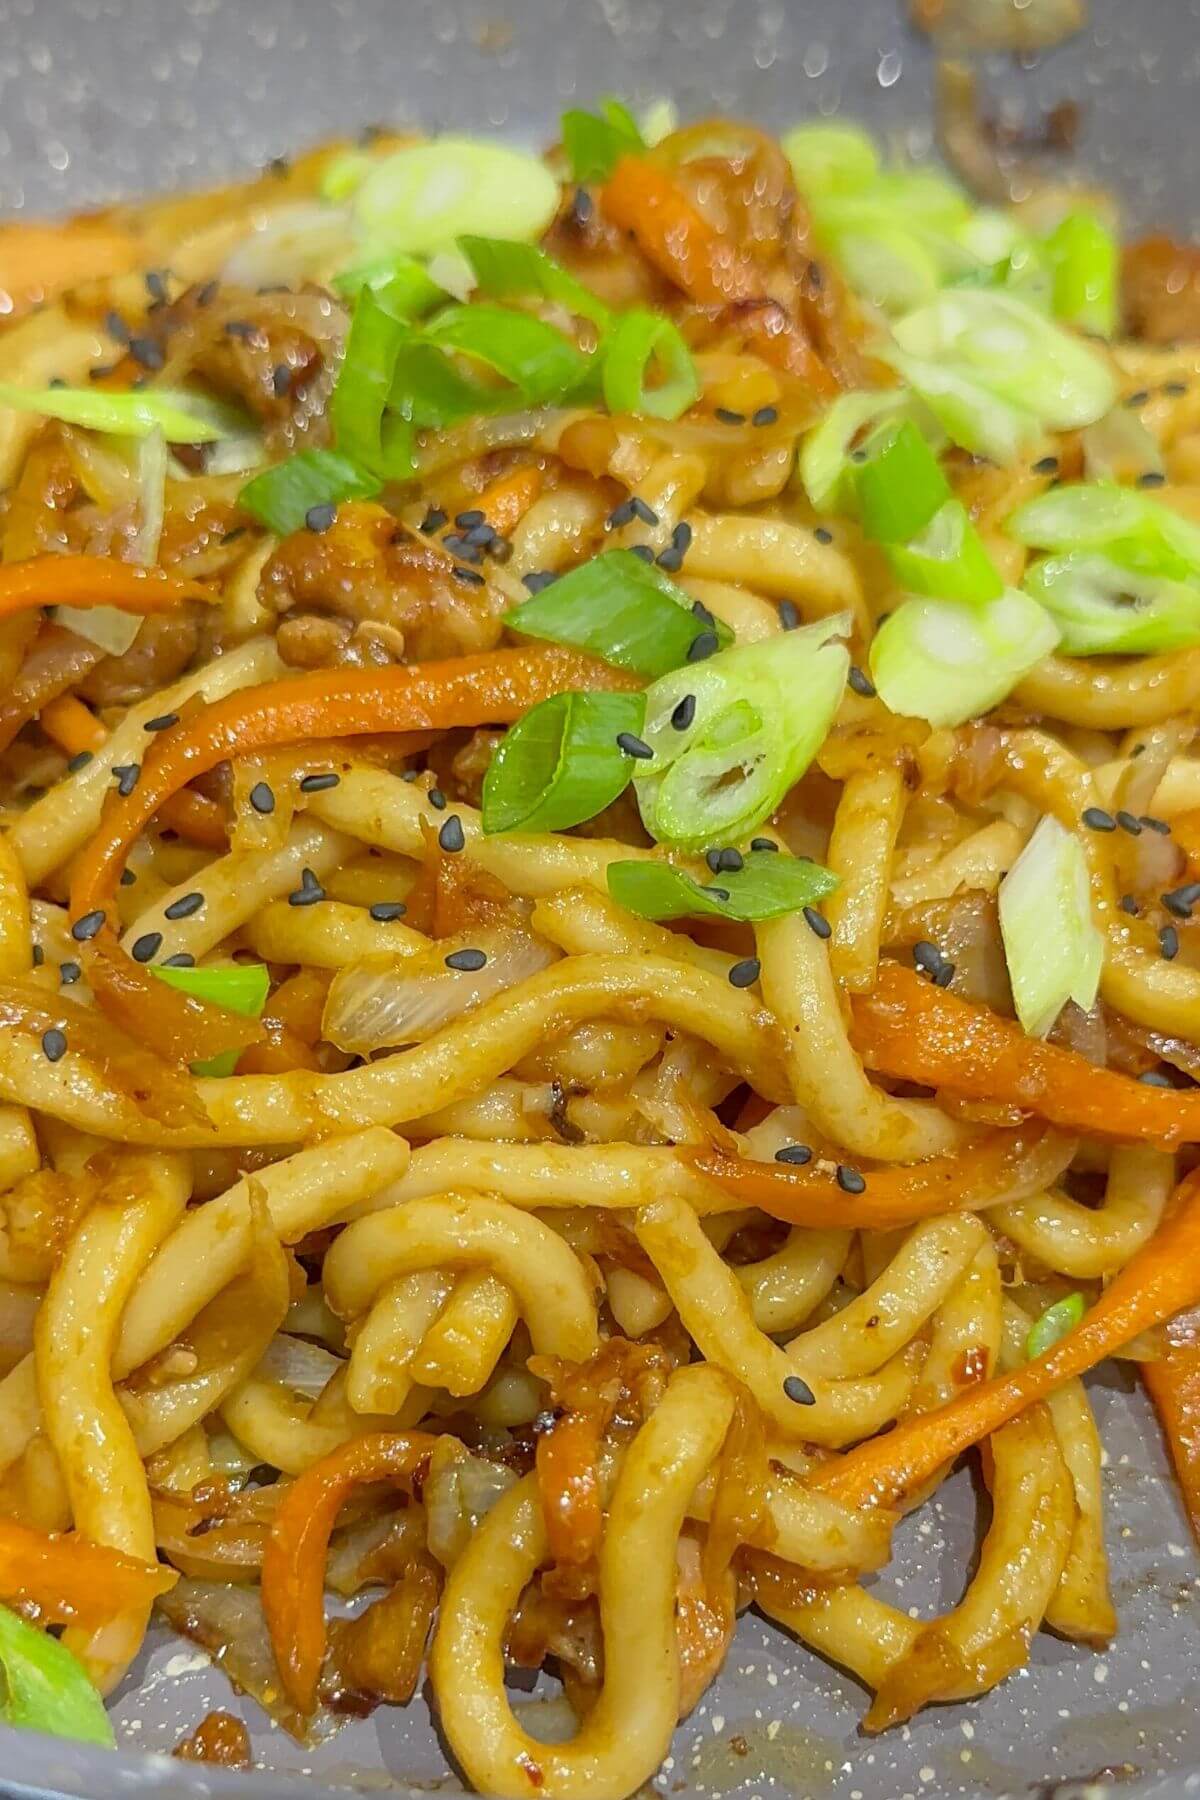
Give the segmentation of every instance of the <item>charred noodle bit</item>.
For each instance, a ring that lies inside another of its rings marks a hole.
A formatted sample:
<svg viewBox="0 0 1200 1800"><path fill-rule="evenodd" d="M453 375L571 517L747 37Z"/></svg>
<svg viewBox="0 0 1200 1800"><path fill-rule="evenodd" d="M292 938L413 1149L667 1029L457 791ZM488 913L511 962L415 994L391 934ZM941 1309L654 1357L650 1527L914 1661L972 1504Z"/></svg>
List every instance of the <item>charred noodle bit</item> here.
<svg viewBox="0 0 1200 1800"><path fill-rule="evenodd" d="M422 1669L461 1775L498 1800L621 1800L647 1789L728 1649L745 1598L870 1687L869 1731L1004 1681L1042 1627L1097 1647L1116 1629L1104 1557L1100 1440L1080 1377L1112 1353L1137 1357L1200 1539L1200 534L1196 513L1200 252L1155 239L1125 256L1089 204L1043 233L1032 208L984 211L936 170L888 167L858 128L824 120L785 135L720 118L660 133L612 98L569 114L548 160L473 139L384 138L319 151L221 193L0 232L0 1329L0 1722L103 1736L100 1696L129 1665L157 1596L285 1728L308 1741L338 1712L411 1701ZM887 1564L896 1521L975 1447L992 1517L960 1603L917 1623L862 1581ZM556 1660L578 1723L547 1743L525 1731L505 1674ZM56 1712L20 1709L57 1658ZM476 278L465 301L441 288L460 256ZM324 1607L379 1586L352 1621Z"/></svg>

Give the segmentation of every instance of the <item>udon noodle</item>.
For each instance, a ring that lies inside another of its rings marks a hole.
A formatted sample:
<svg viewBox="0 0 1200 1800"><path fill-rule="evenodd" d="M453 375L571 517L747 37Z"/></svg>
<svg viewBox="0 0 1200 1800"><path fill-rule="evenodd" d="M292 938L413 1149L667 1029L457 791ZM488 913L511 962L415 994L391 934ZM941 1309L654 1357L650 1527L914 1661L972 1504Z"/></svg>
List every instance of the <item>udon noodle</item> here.
<svg viewBox="0 0 1200 1800"><path fill-rule="evenodd" d="M1109 1355L1133 1358L1159 1406L1189 1504L1200 1508L1193 1307L1200 1299L1200 924L1200 647L1101 658L1046 653L999 702L951 726L890 711L866 675L874 633L903 597L890 563L853 516L819 514L794 475L797 446L844 391L890 387L878 315L819 251L779 146L751 127L720 122L680 130L593 182L566 179L543 246L608 309L650 308L680 328L698 392L675 418L606 406L596 394L497 409L416 432L412 473L274 533L238 501L248 473L331 442L330 404L353 304L328 278L346 256L320 200L344 146L219 194L133 206L57 228L0 227L0 379L27 388L201 395L241 411L241 438L189 447L0 406L0 1188L0 1597L62 1637L106 1695L130 1669L156 1604L302 1738L342 1707L410 1703L424 1666L450 1750L481 1793L623 1800L654 1774L751 1605L870 1687L869 1730L984 1692L1023 1664L1037 1630L1102 1647L1118 1628L1106 1573L1100 1442L1081 1375ZM797 625L837 620L854 673L806 770L773 807L757 848L814 859L839 879L826 901L750 923L720 912L721 869L740 869L745 839L684 850L651 840L628 791L566 830L484 830L480 793L506 727L562 691L637 696L645 679L580 648L516 636L504 616L550 580L618 547L658 561L716 635L772 649ZM1102 955L1098 992L1035 1037L1015 1019L997 893L1044 817L1080 847ZM1155 502L1200 523L1200 328L1154 332L1152 281L1162 248L1127 271L1138 331L1094 348L1155 456ZM967 1452L980 1460L991 1519L957 1605L918 1621L885 1599L891 1533ZM1010 587L1032 555L1004 526L1015 508L1091 471L1081 430L1044 428L1013 463L949 449L943 469ZM643 917L613 896L613 866L679 867L718 895L708 917ZM558 1673L577 1721L563 1742L543 1743L504 1687L512 1665ZM589 327L553 294L510 300L590 349ZM231 967L264 972L257 1006L229 1010ZM215 972L209 992L154 978L171 969Z"/></svg>

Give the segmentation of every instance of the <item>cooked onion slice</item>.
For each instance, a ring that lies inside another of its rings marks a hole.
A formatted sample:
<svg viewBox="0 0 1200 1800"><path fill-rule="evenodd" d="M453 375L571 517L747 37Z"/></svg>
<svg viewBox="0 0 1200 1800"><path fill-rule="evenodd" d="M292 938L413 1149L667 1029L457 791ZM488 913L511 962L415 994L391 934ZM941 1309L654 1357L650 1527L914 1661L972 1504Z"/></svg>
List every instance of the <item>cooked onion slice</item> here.
<svg viewBox="0 0 1200 1800"><path fill-rule="evenodd" d="M352 963L335 976L327 997L322 1026L323 1037L344 1051L359 1054L424 1040L455 1018L546 968L557 953L532 934L481 927L467 936L444 940L428 951L410 957L369 956ZM449 960L472 950L478 950L486 959L480 968L446 966Z"/></svg>

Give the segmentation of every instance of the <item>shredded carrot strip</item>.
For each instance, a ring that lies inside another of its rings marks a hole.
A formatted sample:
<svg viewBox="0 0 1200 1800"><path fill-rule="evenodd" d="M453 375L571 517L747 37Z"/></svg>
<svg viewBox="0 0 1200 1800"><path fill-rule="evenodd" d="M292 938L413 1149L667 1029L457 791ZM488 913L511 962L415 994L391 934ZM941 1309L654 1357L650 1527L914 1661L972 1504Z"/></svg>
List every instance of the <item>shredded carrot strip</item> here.
<svg viewBox="0 0 1200 1800"><path fill-rule="evenodd" d="M285 1691L301 1712L312 1712L326 1643L323 1591L329 1541L340 1509L356 1485L392 1479L409 1488L425 1469L437 1439L423 1432L398 1434L369 1434L350 1440L307 1469L292 1483L276 1512L263 1555L261 1597L272 1646Z"/></svg>
<svg viewBox="0 0 1200 1800"><path fill-rule="evenodd" d="M852 1039L867 1066L886 1075L969 1098L1019 1107L1071 1132L1157 1143L1167 1148L1200 1140L1200 1092L1160 1089L1094 1065L1074 1051L1025 1036L1018 1024L939 988L897 963L881 962L873 992L852 1000Z"/></svg>
<svg viewBox="0 0 1200 1800"><path fill-rule="evenodd" d="M1200 1343L1193 1323L1178 1321L1187 1335L1176 1338L1175 1327L1163 1357L1141 1364L1141 1375L1153 1402L1168 1445L1193 1533L1200 1539Z"/></svg>
<svg viewBox="0 0 1200 1800"><path fill-rule="evenodd" d="M501 536L508 537L539 495L544 481L539 466L531 464L514 470L490 484L478 498L477 507L484 513L486 521Z"/></svg>
<svg viewBox="0 0 1200 1800"><path fill-rule="evenodd" d="M122 563L107 557L51 554L0 566L0 617L46 606L65 605L76 607L111 606L140 614L171 609L189 599L212 600L213 596L201 584L159 568Z"/></svg>
<svg viewBox="0 0 1200 1800"><path fill-rule="evenodd" d="M306 741L514 721L543 698L573 688L630 689L638 684L621 671L562 647L539 646L422 664L322 670L231 694L157 737L131 794L112 798L97 832L75 863L71 896L72 919L107 906L129 849L149 819L189 781L231 757Z"/></svg>
<svg viewBox="0 0 1200 1800"><path fill-rule="evenodd" d="M599 1550L603 1526L599 1465L602 1419L596 1411L568 1413L538 1437L536 1455L537 1476L552 1560L571 1567L586 1564Z"/></svg>
<svg viewBox="0 0 1200 1800"><path fill-rule="evenodd" d="M49 1624L77 1623L91 1629L102 1625L119 1613L147 1603L174 1586L179 1576L159 1563L146 1563L73 1534L46 1534L3 1517L0 1521L0 1593L6 1602L36 1605Z"/></svg>
<svg viewBox="0 0 1200 1800"><path fill-rule="evenodd" d="M96 752L108 739L103 725L75 695L65 694L46 704L38 717L46 735L71 757L85 751ZM225 849L228 837L223 811L215 801L197 793L182 790L164 803L159 815L162 823L189 840L208 848Z"/></svg>
<svg viewBox="0 0 1200 1800"><path fill-rule="evenodd" d="M693 205L664 168L648 159L623 157L601 192L601 207L614 224L631 233L646 258L700 306L745 306L744 325L766 357L807 383L819 394L836 395L839 386L795 321L765 296L752 261L715 230Z"/></svg>
<svg viewBox="0 0 1200 1800"><path fill-rule="evenodd" d="M1157 1232L1115 1277L1080 1323L1040 1358L963 1392L937 1410L905 1420L891 1432L862 1444L812 1476L812 1485L848 1505L892 1506L967 1448L981 1441L1035 1402L1108 1357L1140 1333L1166 1321L1182 1308L1200 1301L1200 1171L1186 1178L1177 1189L1170 1211Z"/></svg>
<svg viewBox="0 0 1200 1800"><path fill-rule="evenodd" d="M738 1206L757 1208L790 1223L823 1229L833 1222L860 1229L892 1229L930 1216L982 1207L1003 1198L1021 1176L1032 1172L1033 1192L1039 1185L1037 1170L1049 1154L1048 1180L1064 1166L1056 1151L1062 1140L1041 1127L1020 1132L998 1131L984 1134L957 1152L910 1166L884 1166L864 1172L867 1186L859 1196L846 1193L832 1175L813 1165L770 1163L729 1156L713 1149L678 1148L678 1157L721 1186Z"/></svg>

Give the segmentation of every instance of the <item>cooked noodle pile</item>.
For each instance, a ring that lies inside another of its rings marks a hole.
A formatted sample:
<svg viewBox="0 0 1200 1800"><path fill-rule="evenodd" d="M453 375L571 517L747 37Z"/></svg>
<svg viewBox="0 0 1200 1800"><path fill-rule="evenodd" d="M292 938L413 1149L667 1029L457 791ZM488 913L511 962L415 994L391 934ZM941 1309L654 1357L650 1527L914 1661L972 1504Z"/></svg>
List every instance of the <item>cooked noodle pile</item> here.
<svg viewBox="0 0 1200 1800"><path fill-rule="evenodd" d="M699 392L674 418L612 407L595 391L416 428L409 476L310 504L297 528L271 532L239 498L253 472L331 443L331 399L354 307L310 245L328 151L248 187L50 229L0 229L0 379L26 387L187 396L239 413L241 433L194 445L0 407L0 1185L0 1597L62 1634L103 1694L130 1668L155 1604L299 1736L322 1734L339 1710L410 1701L426 1666L447 1743L480 1792L621 1800L652 1776L751 1604L873 1689L869 1730L987 1690L1021 1665L1039 1628L1101 1647L1118 1627L1106 1577L1100 1443L1080 1374L1110 1354L1134 1358L1159 1404L1190 1500L1200 1499L1189 1306L1200 1300L1200 924L1200 643L1112 658L1046 653L982 716L939 725L889 709L868 676L874 631L903 601L895 571L849 507L818 514L794 473L798 446L845 391L893 388L878 314L818 252L787 161L757 130L721 122L682 130L592 182L566 180L543 247L613 313L646 308L678 326ZM749 922L722 909L749 839L654 843L629 789L568 830L483 830L481 790L506 729L557 693L639 698L647 677L580 645L515 634L503 616L566 572L616 548L657 560L717 643L784 645L795 626L833 620L852 675L808 766L756 828L756 857L808 857L838 878L827 898ZM1129 271L1141 327L1174 295L1168 344L1129 337L1093 347L1156 465L1109 476L1200 522L1200 331L1161 243ZM997 890L1046 816L1082 851L1100 987L1034 1036L1016 1018ZM978 1562L950 1611L915 1621L873 1586L901 1512L922 1506L962 1453L977 1454L992 1504ZM1004 528L1016 508L1096 472L1084 431L1039 426L1015 462L944 448L940 464L1005 584L1019 586L1035 554ZM713 901L704 916L645 916L613 896L611 867L680 867ZM562 1743L535 1739L503 1686L510 1665L557 1672L579 1721ZM551 293L507 300L591 351L596 329Z"/></svg>

